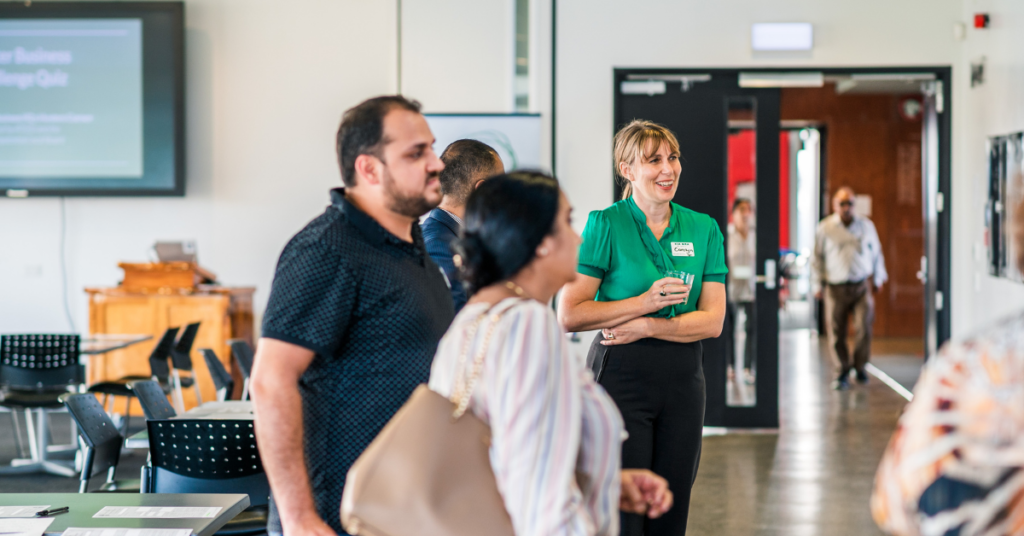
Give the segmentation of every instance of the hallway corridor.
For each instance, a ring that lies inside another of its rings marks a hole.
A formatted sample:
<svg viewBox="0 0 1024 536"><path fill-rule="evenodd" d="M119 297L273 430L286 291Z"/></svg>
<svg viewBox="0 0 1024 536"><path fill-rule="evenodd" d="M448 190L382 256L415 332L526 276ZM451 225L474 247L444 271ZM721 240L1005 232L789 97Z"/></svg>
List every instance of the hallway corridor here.
<svg viewBox="0 0 1024 536"><path fill-rule="evenodd" d="M867 386L855 385L850 391L838 392L831 390L832 366L816 334L808 330L780 331L780 430L778 434L735 434L705 437L700 468L693 492L688 535L854 536L882 534L871 519L869 503L875 470L906 400L873 376Z"/></svg>

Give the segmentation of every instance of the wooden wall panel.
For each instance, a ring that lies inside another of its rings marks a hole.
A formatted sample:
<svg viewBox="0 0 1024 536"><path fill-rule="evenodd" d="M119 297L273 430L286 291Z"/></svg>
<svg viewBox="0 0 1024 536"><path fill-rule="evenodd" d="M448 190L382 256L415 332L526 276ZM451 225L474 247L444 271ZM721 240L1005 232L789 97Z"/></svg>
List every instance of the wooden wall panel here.
<svg viewBox="0 0 1024 536"><path fill-rule="evenodd" d="M151 334L153 339L126 349L92 357L88 368L89 384L130 375L148 375L150 371L148 358L162 333L170 327L181 327L194 322L201 322L192 351L193 373L199 383L203 402L216 399L215 390L200 349L212 347L227 369L237 376L227 340L234 338L244 339L252 344L252 289L228 289L188 295L138 294L126 293L118 289L86 289L90 296L90 331L94 334ZM185 388L182 392L186 409L196 405L193 388ZM141 410L135 404L132 415L141 415Z"/></svg>
<svg viewBox="0 0 1024 536"><path fill-rule="evenodd" d="M890 282L876 297L875 336L880 337L923 337L923 289L915 276L924 250L920 171L921 167L920 146L922 125L920 119L906 119L900 112L900 103L909 96L887 95L838 95L831 83L822 88L789 88L781 90L781 120L799 120L820 123L826 131L824 151L826 196L842 185L850 186L859 194L872 196L872 219L876 226L886 259Z"/></svg>

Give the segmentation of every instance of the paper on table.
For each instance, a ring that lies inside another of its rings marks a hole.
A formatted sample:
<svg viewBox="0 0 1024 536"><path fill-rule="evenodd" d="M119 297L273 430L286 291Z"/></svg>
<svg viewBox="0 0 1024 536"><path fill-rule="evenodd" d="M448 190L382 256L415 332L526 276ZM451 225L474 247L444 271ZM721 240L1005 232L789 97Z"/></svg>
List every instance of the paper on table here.
<svg viewBox="0 0 1024 536"><path fill-rule="evenodd" d="M0 506L0 518L35 517L35 513L48 509L51 505L24 505L22 506Z"/></svg>
<svg viewBox="0 0 1024 536"><path fill-rule="evenodd" d="M191 536L193 530L189 529L134 529L112 528L79 528L69 527L63 532L62 536Z"/></svg>
<svg viewBox="0 0 1024 536"><path fill-rule="evenodd" d="M42 536L46 529L52 522L54 518L0 518L0 535L7 536Z"/></svg>
<svg viewBox="0 0 1024 536"><path fill-rule="evenodd" d="M160 518L164 519L179 518L215 518L220 511L222 507L161 507L157 506L149 507L129 507L107 506L96 513L92 518Z"/></svg>

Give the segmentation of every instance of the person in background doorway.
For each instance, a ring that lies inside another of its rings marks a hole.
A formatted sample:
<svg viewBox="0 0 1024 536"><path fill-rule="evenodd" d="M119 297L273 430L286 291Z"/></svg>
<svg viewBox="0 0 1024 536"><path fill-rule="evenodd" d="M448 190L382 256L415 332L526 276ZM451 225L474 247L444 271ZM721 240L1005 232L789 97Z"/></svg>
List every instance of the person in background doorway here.
<svg viewBox="0 0 1024 536"><path fill-rule="evenodd" d="M564 287L559 300L558 316L567 331L599 330L587 358L602 385L620 408L629 436L623 446L622 467L649 469L666 478L677 499L677 507L659 519L648 519L632 514L622 514L622 536L656 536L685 534L690 498L700 459L706 395L701 341L721 335L726 307L726 259L722 234L715 219L673 203L680 181L679 143L672 131L651 122L636 120L622 128L614 138L614 155L618 176L625 182L623 199L606 209L590 212L579 254L578 277ZM685 284L683 271L692 284Z"/></svg>
<svg viewBox="0 0 1024 536"><path fill-rule="evenodd" d="M421 227L426 251L438 266L442 268L449 282L456 314L464 306L468 298L453 261L451 244L458 236L462 228L466 202L469 195L486 178L504 173L503 163L498 154L493 148L477 140L463 139L451 143L440 156L445 166L440 175L441 191L443 198L439 206L430 212Z"/></svg>
<svg viewBox="0 0 1024 536"><path fill-rule="evenodd" d="M750 199L738 198L733 202L732 221L728 228L728 248L729 270L727 282L729 296L726 326L728 339L731 343L732 352L728 353L729 365L729 376L734 378L733 365L735 356L734 352L743 351L743 381L753 383L753 358L755 339L755 282L756 242L753 230L753 208ZM736 348L735 335L740 310L743 312L745 337L743 348Z"/></svg>
<svg viewBox="0 0 1024 536"><path fill-rule="evenodd" d="M838 372L832 388L842 390L850 388L849 375L851 369L855 370L857 381L862 384L869 382L865 368L869 360L875 308L874 295L888 279L881 245L874 225L869 218L855 214L855 193L850 187L842 187L836 191L832 201L833 213L822 220L817 229L814 254L812 260L812 285L817 299L824 299L825 307L824 315L829 342ZM854 347L852 363L847 339L849 320L852 316L854 331Z"/></svg>
<svg viewBox="0 0 1024 536"><path fill-rule="evenodd" d="M251 379L257 441L272 493L269 534L293 536L332 536L343 533L338 509L348 469L415 389L429 378L430 365L438 343L455 315L443 273L426 254L417 220L441 201L439 174L444 165L433 151L434 138L418 104L397 95L370 99L345 112L337 136L337 149L344 187L331 191L332 204L289 241L279 259L265 315Z"/></svg>
<svg viewBox="0 0 1024 536"><path fill-rule="evenodd" d="M913 399L906 407L878 468L871 504L874 520L889 533L903 535L1018 535L1024 533L1024 311L1019 311L967 340L946 344L936 356L927 361L915 386ZM1017 248L1016 264L1024 272L1024 205L1022 201L1012 223L1011 236Z"/></svg>

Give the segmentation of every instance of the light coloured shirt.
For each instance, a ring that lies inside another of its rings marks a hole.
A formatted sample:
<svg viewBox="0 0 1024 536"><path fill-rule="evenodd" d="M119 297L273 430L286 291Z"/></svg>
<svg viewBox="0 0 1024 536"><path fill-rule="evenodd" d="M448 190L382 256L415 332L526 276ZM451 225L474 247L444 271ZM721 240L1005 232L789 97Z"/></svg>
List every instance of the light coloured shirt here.
<svg viewBox="0 0 1024 536"><path fill-rule="evenodd" d="M881 244L873 224L867 217L855 216L848 228L842 221L838 214L832 214L821 221L818 225L812 262L813 277L812 284L815 291L819 290L825 283L834 284L862 281L873 276L875 286L879 287L888 280Z"/></svg>
<svg viewBox="0 0 1024 536"><path fill-rule="evenodd" d="M551 308L532 300L509 298L494 306L490 313L504 312L486 345L486 354L468 409L491 427L490 462L516 534L544 536L574 536L615 535L619 534L620 457L625 425L616 406L580 361L568 351L566 340ZM473 361L487 340L490 320L485 320L474 330L474 321L487 310L488 304L469 304L459 313L439 345L432 367L429 387L438 393L449 398L457 383L469 378Z"/></svg>
<svg viewBox="0 0 1024 536"><path fill-rule="evenodd" d="M755 283L756 244L754 231L749 230L745 239L736 229L734 225L730 224L727 229L728 235L728 260L729 264L728 283L729 301L743 303L754 301Z"/></svg>

